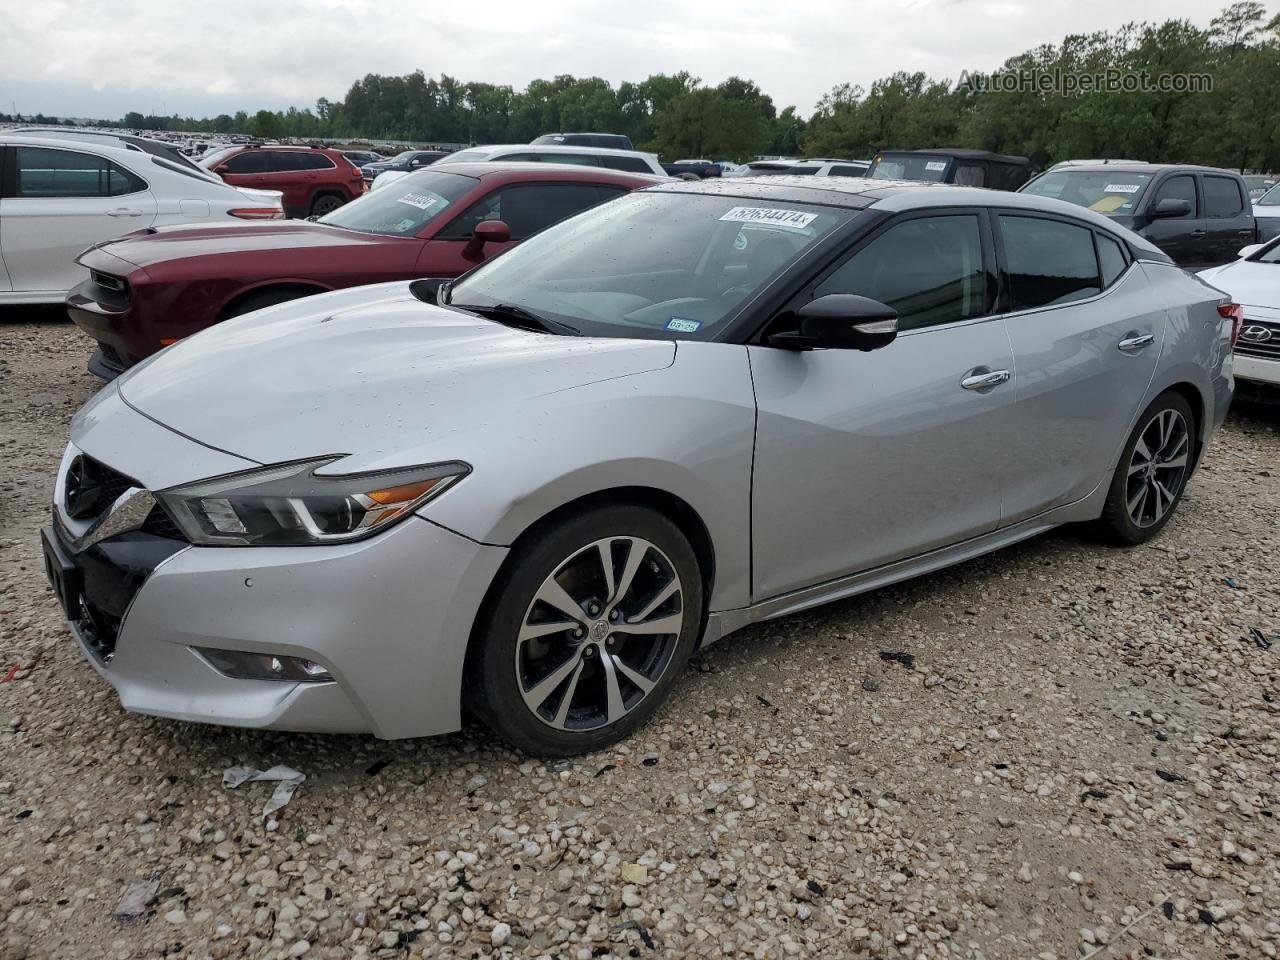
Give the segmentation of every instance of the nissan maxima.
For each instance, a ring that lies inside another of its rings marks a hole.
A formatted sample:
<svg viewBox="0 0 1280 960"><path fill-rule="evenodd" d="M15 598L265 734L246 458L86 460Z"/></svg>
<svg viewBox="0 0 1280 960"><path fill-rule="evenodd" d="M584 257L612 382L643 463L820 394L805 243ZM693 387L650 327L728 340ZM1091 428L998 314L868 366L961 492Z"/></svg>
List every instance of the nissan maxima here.
<svg viewBox="0 0 1280 960"><path fill-rule="evenodd" d="M76 415L54 490L53 524L42 534L48 573L78 642L130 711L228 725L410 737L456 730L469 711L522 750L549 756L592 750L628 735L660 709L693 651L743 627L954 564L1070 522L1090 522L1117 544L1142 544L1168 524L1230 401L1239 308L1142 239L1102 216L1052 199L947 186L782 176L655 185L574 216L452 282L397 282L328 293L237 318L166 349L111 383Z"/></svg>

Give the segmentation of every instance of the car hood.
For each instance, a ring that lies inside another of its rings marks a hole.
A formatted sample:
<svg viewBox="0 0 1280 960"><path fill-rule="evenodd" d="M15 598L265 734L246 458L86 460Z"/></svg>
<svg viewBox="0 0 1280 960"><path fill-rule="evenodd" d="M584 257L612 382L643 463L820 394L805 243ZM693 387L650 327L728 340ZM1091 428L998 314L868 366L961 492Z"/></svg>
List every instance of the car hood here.
<svg viewBox="0 0 1280 960"><path fill-rule="evenodd" d="M295 301L237 318L167 348L118 379L121 398L138 412L199 442L263 464L333 454L350 455L333 470L351 472L395 467L403 450L454 460L450 439L484 431L491 424L511 418L537 419L540 398L597 382L665 368L674 362L675 344L669 341L567 337L510 328L465 312L427 305L415 298L403 282L344 290Z"/></svg>
<svg viewBox="0 0 1280 960"><path fill-rule="evenodd" d="M1280 315L1280 264L1267 264L1241 260L1200 272L1199 277L1225 293L1234 301L1244 306L1264 309Z"/></svg>
<svg viewBox="0 0 1280 960"><path fill-rule="evenodd" d="M312 250L320 248L380 245L397 239L374 234L368 234L312 222L292 220L273 220L252 222L200 225L161 226L136 232L100 246L109 253L140 267L171 260L235 253L252 253L282 250Z"/></svg>

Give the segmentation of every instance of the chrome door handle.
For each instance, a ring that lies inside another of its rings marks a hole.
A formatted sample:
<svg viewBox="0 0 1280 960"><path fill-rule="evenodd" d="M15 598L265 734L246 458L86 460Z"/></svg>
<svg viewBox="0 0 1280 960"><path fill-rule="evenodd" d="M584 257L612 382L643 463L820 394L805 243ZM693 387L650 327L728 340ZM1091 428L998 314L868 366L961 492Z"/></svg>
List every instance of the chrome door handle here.
<svg viewBox="0 0 1280 960"><path fill-rule="evenodd" d="M994 387L1011 380L1011 373L1007 370L985 371L975 371L961 380L960 385L966 390L981 390Z"/></svg>
<svg viewBox="0 0 1280 960"><path fill-rule="evenodd" d="M137 209L129 208L118 208L107 212L107 215L113 217L138 217L142 216L142 211Z"/></svg>
<svg viewBox="0 0 1280 960"><path fill-rule="evenodd" d="M1154 342L1155 338L1153 334L1146 333L1144 334L1132 334L1127 336L1118 343L1118 349L1124 352L1134 353L1140 351Z"/></svg>

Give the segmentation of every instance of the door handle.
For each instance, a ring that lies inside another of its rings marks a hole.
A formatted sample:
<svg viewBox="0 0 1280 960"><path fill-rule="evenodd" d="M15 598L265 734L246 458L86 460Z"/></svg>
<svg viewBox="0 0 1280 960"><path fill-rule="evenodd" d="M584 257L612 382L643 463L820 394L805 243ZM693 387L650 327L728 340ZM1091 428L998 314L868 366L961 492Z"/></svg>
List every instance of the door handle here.
<svg viewBox="0 0 1280 960"><path fill-rule="evenodd" d="M1122 352L1133 353L1140 351L1154 342L1155 338L1153 334L1149 333L1137 334L1139 333L1133 333L1120 340L1117 346Z"/></svg>
<svg viewBox="0 0 1280 960"><path fill-rule="evenodd" d="M117 208L107 212L107 215L113 217L138 217L142 216L142 211L137 209L129 208Z"/></svg>
<svg viewBox="0 0 1280 960"><path fill-rule="evenodd" d="M977 368L960 381L960 385L966 390L981 390L993 388L1010 380L1011 376L1010 370L1001 370L991 371L984 368Z"/></svg>
<svg viewBox="0 0 1280 960"><path fill-rule="evenodd" d="M1238 236L1245 237L1254 237L1254 230L1248 229L1243 229L1238 231Z"/></svg>
<svg viewBox="0 0 1280 960"><path fill-rule="evenodd" d="M1201 238L1205 236L1205 231L1202 229L1193 230L1189 235L1196 238Z"/></svg>

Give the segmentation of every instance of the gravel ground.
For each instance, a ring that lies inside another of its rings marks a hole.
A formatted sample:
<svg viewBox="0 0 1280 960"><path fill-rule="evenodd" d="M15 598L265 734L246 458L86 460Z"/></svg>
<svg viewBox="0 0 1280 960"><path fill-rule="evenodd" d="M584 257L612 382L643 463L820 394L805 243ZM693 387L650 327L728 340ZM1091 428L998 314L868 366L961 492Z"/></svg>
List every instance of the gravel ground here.
<svg viewBox="0 0 1280 960"><path fill-rule="evenodd" d="M37 540L69 417L97 386L84 371L88 343L64 322L0 322L0 770L0 957L569 957L1238 958L1276 957L1280 947L1280 734L1280 635L1268 650L1249 628L1280 634L1280 413L1234 413L1168 530L1153 544L1129 552L1102 547L1070 529L896 588L750 629L709 651L678 685L673 704L633 740L606 752L551 766L515 754L478 729L435 740L404 742L233 731L126 715L71 641L42 577ZM308 776L290 804L264 824L259 817L271 785L221 786L224 767L289 764ZM141 882L138 918L115 917L123 893Z"/></svg>

